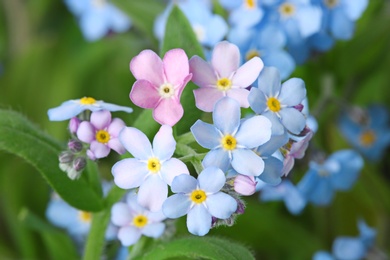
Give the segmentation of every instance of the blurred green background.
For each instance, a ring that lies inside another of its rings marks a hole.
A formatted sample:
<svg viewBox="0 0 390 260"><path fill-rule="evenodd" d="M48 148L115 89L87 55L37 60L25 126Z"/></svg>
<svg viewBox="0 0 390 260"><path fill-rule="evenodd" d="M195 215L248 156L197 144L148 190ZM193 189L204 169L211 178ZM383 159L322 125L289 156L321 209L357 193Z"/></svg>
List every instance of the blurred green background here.
<svg viewBox="0 0 390 260"><path fill-rule="evenodd" d="M62 1L42 0L0 0L0 107L15 110L23 114L45 131L65 144L68 139L67 122L48 122L47 110L67 100L91 95L95 99L135 108L134 114L117 113L128 125L132 124L140 111L131 104L128 95L134 79L129 71L129 60L145 48L159 51L159 45L152 32L154 17L164 9L163 2L150 0L117 1L133 20L133 27L126 33L109 36L96 42L88 42L83 38L75 18L67 9ZM362 217L371 226L378 230L377 247L390 254L390 149L379 163L367 162L357 183L350 192L338 192L332 206L320 207L308 206L300 216L291 216L281 202L265 203L259 202L256 195L248 199L247 211L232 228L220 228L211 231L210 235L223 236L250 247L258 259L310 259L316 250L330 250L333 240L340 235L358 236L357 220ZM316 55L303 66L298 67L293 75L302 78L306 83L310 106L319 123L319 130L312 141L317 147L329 153L350 147L341 136L335 124L340 107L326 99L329 92L347 104L363 106L377 103L390 107L390 1L371 0L367 9L357 24L355 36L351 41L337 43L330 52ZM0 259L45 259L53 257L48 240L36 229L30 227L22 218L21 210L26 208L42 219L50 194L50 188L34 168L15 156L0 152ZM100 162L103 172L109 179L111 166L117 158L111 157ZM304 161L295 170L293 179L299 180L307 168ZM181 220L179 230L185 225Z"/></svg>

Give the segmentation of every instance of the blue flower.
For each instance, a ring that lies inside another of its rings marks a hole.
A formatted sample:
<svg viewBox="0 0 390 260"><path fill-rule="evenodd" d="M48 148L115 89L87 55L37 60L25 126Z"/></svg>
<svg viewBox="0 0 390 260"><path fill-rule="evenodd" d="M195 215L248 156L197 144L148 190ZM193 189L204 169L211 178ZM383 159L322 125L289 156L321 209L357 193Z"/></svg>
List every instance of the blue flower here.
<svg viewBox="0 0 390 260"><path fill-rule="evenodd" d="M213 113L213 119L214 125L209 124L199 120L191 127L191 131L198 143L202 146L211 150L205 157L202 163L204 167L215 166L226 172L231 164L232 168L241 174L251 176L258 176L264 171L264 161L252 149L257 147L263 144L269 140L271 135L271 123L265 116L253 116L240 122L240 104L235 100L228 97L224 97L218 101L215 105Z"/></svg>
<svg viewBox="0 0 390 260"><path fill-rule="evenodd" d="M297 188L297 187L292 184L290 180L286 179L276 186L266 185L261 189L259 196L262 201L268 201L283 200L287 209L288 209L291 214L297 215L303 210L306 205L306 200Z"/></svg>
<svg viewBox="0 0 390 260"><path fill-rule="evenodd" d="M297 135L303 130L306 124L306 120L303 114L294 107L300 104L306 96L306 89L303 80L296 78L292 78L281 84L279 71L273 67L265 67L260 74L258 81L258 88L253 87L250 92L248 98L251 108L258 114L263 115L272 121L272 134L279 135L284 133L284 127L293 134Z"/></svg>
<svg viewBox="0 0 390 260"><path fill-rule="evenodd" d="M343 150L335 152L331 155L322 163L310 162L310 168L308 171L298 184L297 187L306 199L308 201L318 205L326 205L330 203L336 190L340 190L345 191L351 188L357 179L364 162L361 156L356 152L352 150Z"/></svg>
<svg viewBox="0 0 390 260"><path fill-rule="evenodd" d="M117 111L122 111L130 113L134 110L129 107L120 106L102 101L98 101L93 98L89 97L82 97L84 98L74 100L70 100L66 101L59 106L48 110L48 116L50 121L61 121L70 119L78 115L84 111L89 110L93 112L102 110Z"/></svg>
<svg viewBox="0 0 390 260"><path fill-rule="evenodd" d="M130 19L121 11L113 5L106 0L65 0L66 4L72 13L79 19L79 23L84 36L87 40L91 41L95 41L105 36L111 30L115 32L123 32L129 29L131 25Z"/></svg>
<svg viewBox="0 0 390 260"><path fill-rule="evenodd" d="M212 227L212 217L215 217L219 219L228 219L237 209L237 201L232 197L223 192L220 191L225 184L226 180L224 173L219 169L215 167L207 167L199 175L197 180L193 177L189 175L179 175L173 180L171 188L175 194L167 198L162 207L163 213L169 218L178 218L187 214L187 227L189 232L195 235L202 236L206 235Z"/></svg>
<svg viewBox="0 0 390 260"><path fill-rule="evenodd" d="M378 160L382 157L383 153L390 143L390 134L389 115L388 110L384 107L378 105L369 107L367 110L361 111L357 109L353 109L348 113L344 113L340 118L339 123L339 127L343 135L353 147L361 153L368 159L373 161Z"/></svg>
<svg viewBox="0 0 390 260"><path fill-rule="evenodd" d="M263 17L264 13L261 7L256 0L242 0L240 4L237 6L226 4L225 0L225 8L230 6L231 11L229 15L229 23L234 27L238 27L244 30L252 27L259 23Z"/></svg>

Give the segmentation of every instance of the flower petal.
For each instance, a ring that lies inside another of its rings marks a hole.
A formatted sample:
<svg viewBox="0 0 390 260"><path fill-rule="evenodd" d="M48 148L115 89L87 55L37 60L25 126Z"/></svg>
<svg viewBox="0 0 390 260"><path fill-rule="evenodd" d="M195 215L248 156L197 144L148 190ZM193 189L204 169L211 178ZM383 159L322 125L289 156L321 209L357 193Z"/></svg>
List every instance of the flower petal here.
<svg viewBox="0 0 390 260"><path fill-rule="evenodd" d="M110 151L110 147L105 144L96 141L92 141L89 149L90 149L96 158L102 158L107 157Z"/></svg>
<svg viewBox="0 0 390 260"><path fill-rule="evenodd" d="M175 177L182 174L189 174L188 168L187 167L183 162L178 159L174 158L171 158L163 163L160 172L163 179L169 186L172 182Z"/></svg>
<svg viewBox="0 0 390 260"><path fill-rule="evenodd" d="M227 96L234 99L239 102L240 106L241 107L248 108L249 106L248 98L249 92L249 90L245 89L239 89L235 88L233 89L229 89L231 90L227 91Z"/></svg>
<svg viewBox="0 0 390 260"><path fill-rule="evenodd" d="M110 125L111 121L111 113L107 110L99 110L101 111L96 111L91 113L90 121L91 123L95 128L96 129L100 130L105 129Z"/></svg>
<svg viewBox="0 0 390 260"><path fill-rule="evenodd" d="M174 194L166 199L163 204L162 209L163 212L166 217L171 218L178 218L188 213L190 209L192 203L188 196L189 195L181 194Z"/></svg>
<svg viewBox="0 0 390 260"><path fill-rule="evenodd" d="M142 80L138 80L134 83L129 96L132 102L136 105L142 108L146 108L148 109L155 108L161 98L161 97L158 92L155 85L154 85L147 80L140 79Z"/></svg>
<svg viewBox="0 0 390 260"><path fill-rule="evenodd" d="M119 139L128 152L129 151L135 158L143 160L147 160L151 155L152 157L152 148L150 142L144 133L137 129L138 128L130 127L126 127L124 128L123 128L119 135Z"/></svg>
<svg viewBox="0 0 390 260"><path fill-rule="evenodd" d="M156 174L150 174L141 185L138 192L138 201L140 205L146 208L151 211L156 211L161 210L162 204L166 200L168 193L168 188L166 183Z"/></svg>
<svg viewBox="0 0 390 260"><path fill-rule="evenodd" d="M119 229L118 235L118 239L121 241L122 245L127 247L128 246L135 244L140 238L141 237L141 233L139 229L132 226L127 226Z"/></svg>
<svg viewBox="0 0 390 260"><path fill-rule="evenodd" d="M114 164L112 168L112 173L114 177L114 181L117 186L123 189L129 189L133 188L138 187L142 184L148 172L148 170L145 163L140 162L136 159L132 158L128 158L120 161Z"/></svg>
<svg viewBox="0 0 390 260"><path fill-rule="evenodd" d="M253 176L258 176L263 172L264 168L264 164L263 159L251 150L243 149L235 149L233 152L233 158L231 162L232 167L239 173L244 175Z"/></svg>
<svg viewBox="0 0 390 260"><path fill-rule="evenodd" d="M176 148L176 142L173 137L172 131L172 127L171 127L167 125L162 125L159 130L156 134L153 140L153 151L155 156L156 156L162 161L169 160L167 159L171 158Z"/></svg>
<svg viewBox="0 0 390 260"><path fill-rule="evenodd" d="M152 223L144 227L141 232L142 232L143 235L150 237L156 238L160 237L163 233L165 229L165 224L160 222L161 223Z"/></svg>
<svg viewBox="0 0 390 260"><path fill-rule="evenodd" d="M131 222L132 221L132 217L130 209L127 204L122 202L117 202L119 203L115 203L111 209L111 221L114 225L119 226L124 226Z"/></svg>
<svg viewBox="0 0 390 260"><path fill-rule="evenodd" d="M280 111L281 119L282 123L287 130L294 134L299 134L304 128L306 124L306 120L303 114L296 109L294 108L289 108L287 107L281 110Z"/></svg>
<svg viewBox="0 0 390 260"><path fill-rule="evenodd" d="M200 120L197 120L193 126L190 129L197 142L203 147L206 148L211 149L215 148L220 145L221 133L212 125L204 122Z"/></svg>
<svg viewBox="0 0 390 260"><path fill-rule="evenodd" d="M77 136L81 141L87 143L91 143L94 139L95 141L95 129L91 123L87 121L82 121L84 122L81 122L77 130Z"/></svg>
<svg viewBox="0 0 390 260"><path fill-rule="evenodd" d="M265 95L260 89L253 87L253 89L252 87L248 96L248 101L253 111L258 114L262 114L267 107L267 99Z"/></svg>
<svg viewBox="0 0 390 260"><path fill-rule="evenodd" d="M223 171L227 171L230 165L230 161L229 154L228 152L223 150L224 149L214 149L216 150L212 150L208 153L206 155L202 162L202 164L205 168L211 166L215 166L219 168Z"/></svg>
<svg viewBox="0 0 390 260"><path fill-rule="evenodd" d="M213 113L213 120L215 127L221 131L223 135L230 134L234 134L238 128L240 124L240 117L241 115L239 103L236 100L226 97L218 101L215 106Z"/></svg>
<svg viewBox="0 0 390 260"><path fill-rule="evenodd" d="M293 106L300 104L306 96L306 91L305 84L303 80L298 78L291 78L282 84L281 91L281 92L278 98L282 105Z"/></svg>
<svg viewBox="0 0 390 260"><path fill-rule="evenodd" d="M211 65L198 56L194 55L190 60L189 63L190 67L190 71L193 75L192 80L195 84L202 88L207 87L215 86L217 82L217 78L215 74L214 70Z"/></svg>
<svg viewBox="0 0 390 260"><path fill-rule="evenodd" d="M281 85L280 73L279 72L277 68L273 67L264 67L259 76L258 81L258 89L259 89L268 97L274 97L278 95L280 91Z"/></svg>
<svg viewBox="0 0 390 260"><path fill-rule="evenodd" d="M224 96L223 92L218 90L218 89L210 87L205 87L203 88L195 89L194 92L196 104L196 107L201 110L207 112L212 112L217 101L224 97Z"/></svg>
<svg viewBox="0 0 390 260"><path fill-rule="evenodd" d="M248 119L243 121L235 136L237 141L237 144L246 148L250 148L251 149L259 146L265 143L270 140L271 136L271 121L264 116L257 115L259 116L254 116Z"/></svg>
<svg viewBox="0 0 390 260"><path fill-rule="evenodd" d="M123 120L122 120L118 118L114 118L109 126L107 130L109 133L111 137L118 137L121 130L126 126Z"/></svg>
<svg viewBox="0 0 390 260"><path fill-rule="evenodd" d="M48 110L48 116L50 121L61 121L66 120L78 115L79 114L86 109L84 106L77 104L72 100L71 100L64 102L59 106Z"/></svg>
<svg viewBox="0 0 390 260"><path fill-rule="evenodd" d="M209 231L211 227L211 225L212 219L210 214L205 207L201 204L197 205L196 205L188 212L187 219L187 225L188 231L192 234L200 236L202 236L206 235Z"/></svg>
<svg viewBox="0 0 390 260"><path fill-rule="evenodd" d="M142 79L147 80L156 86L159 86L165 82L163 77L164 73L163 62L157 54L151 50L143 50L141 53L133 58L130 63L130 69L136 79L138 80Z"/></svg>
<svg viewBox="0 0 390 260"><path fill-rule="evenodd" d="M159 123L163 125L164 124L171 126L175 125L182 117L184 113L184 111L182 105L181 105L179 100L170 98L166 98L161 100L157 107L154 109L153 114L153 118Z"/></svg>
<svg viewBox="0 0 390 260"><path fill-rule="evenodd" d="M237 46L226 41L222 41L215 46L213 50L211 63L220 78L224 78L224 77L228 78L238 69L240 61L240 54L239 50Z"/></svg>
<svg viewBox="0 0 390 260"><path fill-rule="evenodd" d="M221 169L214 166L213 166L205 168L200 174L199 173L198 180L200 189L201 189L208 193L215 193L221 190L222 188L225 184L226 180L224 172Z"/></svg>
<svg viewBox="0 0 390 260"><path fill-rule="evenodd" d="M172 49L167 52L164 56L163 61L164 71L168 82L174 85L178 85L182 83L184 78L189 74L189 63L188 58L185 52L181 49Z"/></svg>
<svg viewBox="0 0 390 260"><path fill-rule="evenodd" d="M110 148L115 151L119 154L123 154L127 151L125 149L119 140L119 138L111 138L107 144L109 148Z"/></svg>
<svg viewBox="0 0 390 260"><path fill-rule="evenodd" d="M241 88L246 88L250 86L258 77L260 73L264 66L263 62L262 61L259 57L254 57L245 63L240 67L238 69L234 75L232 79L232 82L233 86L237 86Z"/></svg>
<svg viewBox="0 0 390 260"><path fill-rule="evenodd" d="M232 197L222 192L220 192L207 196L206 204L210 214L215 217L219 218L220 219L226 219L230 217L237 209L237 201Z"/></svg>
<svg viewBox="0 0 390 260"><path fill-rule="evenodd" d="M175 177L172 182L171 188L172 192L177 193L189 193L197 188L198 183L196 179L193 176L185 174L182 174Z"/></svg>

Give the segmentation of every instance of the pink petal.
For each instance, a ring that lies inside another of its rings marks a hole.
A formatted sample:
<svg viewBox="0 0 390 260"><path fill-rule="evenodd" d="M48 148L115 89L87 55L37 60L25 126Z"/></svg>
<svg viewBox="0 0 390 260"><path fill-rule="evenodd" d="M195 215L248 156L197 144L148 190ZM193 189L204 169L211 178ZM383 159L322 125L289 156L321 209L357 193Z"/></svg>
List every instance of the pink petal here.
<svg viewBox="0 0 390 260"><path fill-rule="evenodd" d="M158 92L157 88L151 83L147 80L137 80L133 85L133 86L130 93L130 98L133 103L140 107L145 108L155 108L159 101L161 97Z"/></svg>
<svg viewBox="0 0 390 260"><path fill-rule="evenodd" d="M168 187L166 183L156 174L150 174L140 187L138 193L138 201L140 205L151 211L157 211L161 210L163 202L165 201L168 195Z"/></svg>
<svg viewBox="0 0 390 260"><path fill-rule="evenodd" d="M240 61L240 54L239 50L237 46L226 41L224 41L217 44L214 49L212 55L212 64L214 68L217 72L219 77L221 78L225 77L229 79L233 72L234 72L238 69Z"/></svg>
<svg viewBox="0 0 390 260"><path fill-rule="evenodd" d="M113 138L111 139L110 139L108 143L107 142L108 146L109 147L115 151L119 154L124 154L126 151L123 145L120 143L119 138Z"/></svg>
<svg viewBox="0 0 390 260"><path fill-rule="evenodd" d="M232 79L232 82L233 86L237 86L241 88L245 88L248 87L255 82L264 66L263 62L262 61L259 57L255 57L248 61L239 68L238 69Z"/></svg>
<svg viewBox="0 0 390 260"><path fill-rule="evenodd" d="M111 115L110 111L106 110L102 110L98 111L92 112L90 120L91 124L98 130L105 129L108 127L111 122Z"/></svg>
<svg viewBox="0 0 390 260"><path fill-rule="evenodd" d="M107 130L109 133L111 138L113 137L117 137L119 136L119 132L125 127L125 123L121 119L117 118L114 118L109 126Z"/></svg>
<svg viewBox="0 0 390 260"><path fill-rule="evenodd" d="M175 92L176 90L175 96L180 100L181 95L184 89L187 84L192 78L192 74L191 73L187 75L184 79L182 83L176 87Z"/></svg>
<svg viewBox="0 0 390 260"><path fill-rule="evenodd" d="M238 101L240 105L240 107L246 108L250 107L248 106L250 105L248 100L249 90L245 89L231 89L227 92L227 96L234 99Z"/></svg>
<svg viewBox="0 0 390 260"><path fill-rule="evenodd" d="M171 83L173 85L178 85L182 83L184 78L188 77L189 71L189 63L188 58L185 52L181 49L173 49L168 51L165 55L163 59L163 65L167 82Z"/></svg>
<svg viewBox="0 0 390 260"><path fill-rule="evenodd" d="M87 143L91 143L94 139L95 141L95 129L90 122L84 121L82 122L81 122L77 130L77 136L81 141Z"/></svg>
<svg viewBox="0 0 390 260"><path fill-rule="evenodd" d="M105 144L101 143L97 141L92 141L92 142L90 146L90 150L92 151L96 158L102 158L107 157L110 151L110 148Z"/></svg>
<svg viewBox="0 0 390 260"><path fill-rule="evenodd" d="M138 55L133 58L130 63L130 69L134 76L138 80L142 79L147 80L156 86L160 86L164 81L164 72L162 60L160 58L156 53L150 50L144 50Z"/></svg>
<svg viewBox="0 0 390 260"><path fill-rule="evenodd" d="M190 66L190 71L193 75L192 80L194 83L200 87L208 87L215 86L217 82L217 78L215 74L214 70L211 65L198 56L193 56L190 60L189 62Z"/></svg>
<svg viewBox="0 0 390 260"><path fill-rule="evenodd" d="M161 101L158 105L153 112L153 118L159 123L163 125L167 125L172 126L176 124L181 118L183 116L184 112L183 108L179 101L175 98L165 98L161 100Z"/></svg>
<svg viewBox="0 0 390 260"><path fill-rule="evenodd" d="M196 103L196 107L201 110L207 112L212 112L214 107L215 103L224 96L224 93L215 88L211 88L207 87L208 88L201 88L194 90L195 99Z"/></svg>

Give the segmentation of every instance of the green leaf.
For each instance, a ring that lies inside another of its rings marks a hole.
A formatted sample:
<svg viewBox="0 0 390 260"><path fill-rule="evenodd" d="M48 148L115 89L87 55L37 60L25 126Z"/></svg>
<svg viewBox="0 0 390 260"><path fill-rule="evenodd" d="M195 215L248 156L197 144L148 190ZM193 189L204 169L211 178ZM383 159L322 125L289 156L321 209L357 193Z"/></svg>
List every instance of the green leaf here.
<svg viewBox="0 0 390 260"><path fill-rule="evenodd" d="M167 21L164 40L160 54L161 57L168 51L175 48L182 48L190 59L194 54L204 58L203 50L196 37L191 25L179 7L175 5L172 9ZM175 127L178 134L182 134L187 132L192 124L201 116L202 112L196 108L193 90L197 88L196 85L190 82L184 89L181 99L181 103L184 109L184 116Z"/></svg>
<svg viewBox="0 0 390 260"><path fill-rule="evenodd" d="M173 258L188 259L222 259L226 260L251 259L255 259L251 252L245 247L239 244L237 244L225 239L213 237L188 237L175 240L165 244L161 244L146 253L141 257L135 259L152 260L169 259Z"/></svg>
<svg viewBox="0 0 390 260"><path fill-rule="evenodd" d="M32 165L41 173L43 177L60 196L68 203L74 207L87 211L100 211L103 207L103 202L101 197L82 179L74 181L70 180L65 173L60 170L58 164L58 155L61 150L61 146L55 141L36 127L32 123L19 113L0 109L0 149L18 156L24 159Z"/></svg>

